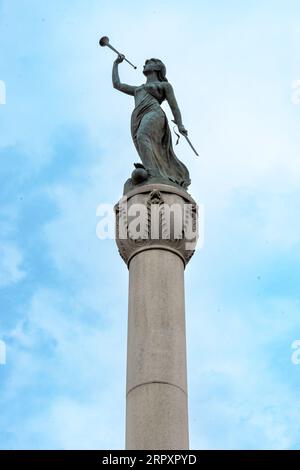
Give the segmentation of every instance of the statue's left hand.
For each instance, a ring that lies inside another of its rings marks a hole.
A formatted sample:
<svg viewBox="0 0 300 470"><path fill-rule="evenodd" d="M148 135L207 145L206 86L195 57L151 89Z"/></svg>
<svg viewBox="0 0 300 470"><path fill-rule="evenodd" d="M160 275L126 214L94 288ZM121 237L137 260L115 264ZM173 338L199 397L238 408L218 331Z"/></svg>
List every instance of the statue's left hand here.
<svg viewBox="0 0 300 470"><path fill-rule="evenodd" d="M179 132L183 135L186 135L187 137L188 132L183 125L182 125L178 126L178 128Z"/></svg>

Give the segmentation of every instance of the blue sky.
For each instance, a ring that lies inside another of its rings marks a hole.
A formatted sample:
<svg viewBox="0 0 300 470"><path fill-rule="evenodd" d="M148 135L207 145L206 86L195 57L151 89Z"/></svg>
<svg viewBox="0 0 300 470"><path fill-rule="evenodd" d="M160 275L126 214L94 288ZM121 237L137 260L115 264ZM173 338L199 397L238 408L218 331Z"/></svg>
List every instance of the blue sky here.
<svg viewBox="0 0 300 470"><path fill-rule="evenodd" d="M291 362L291 342L300 338L299 295L300 193L300 143L299 134L300 106L292 102L292 82L300 79L300 5L298 1L255 0L239 1L152 1L148 5L135 1L0 0L0 78L6 85L6 105L0 105L1 212L0 225L0 339L7 344L7 365L0 365L0 449L111 449L124 447L127 292L127 271L112 240L99 240L96 236L96 207L101 203L115 204L137 158L128 130L133 98L116 92L111 85L112 51L98 48L98 38L105 34L140 68L136 71L122 63L121 78L132 85L144 82L140 67L148 57L159 57L164 61L192 141L201 156L197 159L182 139L176 152L189 168L192 176L191 195L205 207L205 242L202 250L198 250L186 271L186 298L190 431L191 449L300 449L299 406L300 367Z"/></svg>

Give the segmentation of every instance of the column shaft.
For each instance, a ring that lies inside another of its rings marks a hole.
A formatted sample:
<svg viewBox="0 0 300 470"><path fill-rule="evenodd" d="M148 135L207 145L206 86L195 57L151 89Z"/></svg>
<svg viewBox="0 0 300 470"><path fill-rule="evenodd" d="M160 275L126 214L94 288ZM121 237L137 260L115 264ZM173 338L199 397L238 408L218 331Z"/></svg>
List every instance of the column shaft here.
<svg viewBox="0 0 300 470"><path fill-rule="evenodd" d="M180 256L168 250L154 248L137 253L131 260L129 266L129 305L127 359L126 449L188 449L188 422L185 321L184 292L184 263Z"/></svg>

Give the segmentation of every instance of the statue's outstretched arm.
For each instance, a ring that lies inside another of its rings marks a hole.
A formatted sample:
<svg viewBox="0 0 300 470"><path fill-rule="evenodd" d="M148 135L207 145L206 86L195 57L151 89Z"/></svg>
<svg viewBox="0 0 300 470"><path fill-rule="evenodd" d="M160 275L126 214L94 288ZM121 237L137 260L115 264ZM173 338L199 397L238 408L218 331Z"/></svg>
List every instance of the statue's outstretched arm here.
<svg viewBox="0 0 300 470"><path fill-rule="evenodd" d="M118 65L124 60L124 56L123 55L119 55L117 59L114 62L112 72L112 77L113 87L118 90L127 94L130 95L134 96L134 94L136 87L122 83L120 81L118 69Z"/></svg>
<svg viewBox="0 0 300 470"><path fill-rule="evenodd" d="M180 110L176 100L172 85L170 83L166 83L165 85L166 97L174 117L175 122L177 125L180 132L187 135L187 131L184 126L182 122L182 118Z"/></svg>

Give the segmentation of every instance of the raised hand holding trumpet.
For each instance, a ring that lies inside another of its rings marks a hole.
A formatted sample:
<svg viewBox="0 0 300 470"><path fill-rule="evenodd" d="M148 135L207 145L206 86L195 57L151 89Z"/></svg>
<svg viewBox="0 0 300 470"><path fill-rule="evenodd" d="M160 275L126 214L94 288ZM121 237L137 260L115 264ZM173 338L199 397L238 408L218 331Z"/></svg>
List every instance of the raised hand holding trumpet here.
<svg viewBox="0 0 300 470"><path fill-rule="evenodd" d="M177 109L179 111L173 91L173 90L170 84L169 89L169 95L170 99L167 98L172 109L172 103L174 103L174 106L175 112L180 118L172 121L178 126L179 133L184 136L190 146L196 155L199 156L196 150L188 137L188 132L185 128L181 122L181 120L180 112L176 112ZM105 46L109 47L112 50L118 55L114 62L114 64L118 65L124 61L124 60L128 63L135 69L138 68L132 64L127 58L112 46L109 42L109 38L107 36L103 36L99 41L100 46L104 47ZM129 85L123 85L117 89L131 95L134 95L134 90L137 88ZM115 76L117 82L119 79L116 70ZM160 81L168 82L166 78L164 78ZM144 75L145 73L145 67L148 61L146 61L144 68ZM150 62L156 60L157 62L157 59L150 59Z"/></svg>

